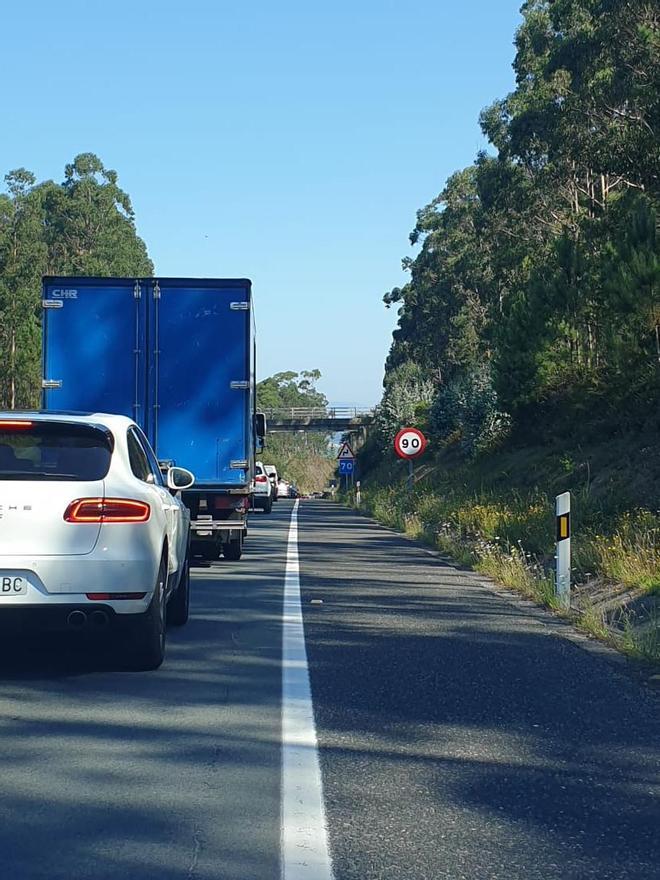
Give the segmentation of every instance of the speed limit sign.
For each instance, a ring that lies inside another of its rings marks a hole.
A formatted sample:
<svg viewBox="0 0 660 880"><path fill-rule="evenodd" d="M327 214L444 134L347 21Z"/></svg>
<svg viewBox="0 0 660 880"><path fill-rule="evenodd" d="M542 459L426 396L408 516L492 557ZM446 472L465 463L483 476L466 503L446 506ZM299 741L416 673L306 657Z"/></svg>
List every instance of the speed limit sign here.
<svg viewBox="0 0 660 880"><path fill-rule="evenodd" d="M413 459L422 455L427 445L427 440L421 431L413 427L407 427L399 431L394 440L394 448L395 452L400 458L409 459Z"/></svg>

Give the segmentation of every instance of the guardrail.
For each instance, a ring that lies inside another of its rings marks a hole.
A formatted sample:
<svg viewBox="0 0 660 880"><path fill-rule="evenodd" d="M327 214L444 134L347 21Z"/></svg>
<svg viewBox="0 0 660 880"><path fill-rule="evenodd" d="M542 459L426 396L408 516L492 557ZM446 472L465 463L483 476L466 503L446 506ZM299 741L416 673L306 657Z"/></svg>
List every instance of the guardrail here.
<svg viewBox="0 0 660 880"><path fill-rule="evenodd" d="M314 419L333 420L339 420L356 419L363 416L373 415L373 409L353 407L329 407L303 408L293 407L291 408L278 408L262 410L268 420L310 420Z"/></svg>

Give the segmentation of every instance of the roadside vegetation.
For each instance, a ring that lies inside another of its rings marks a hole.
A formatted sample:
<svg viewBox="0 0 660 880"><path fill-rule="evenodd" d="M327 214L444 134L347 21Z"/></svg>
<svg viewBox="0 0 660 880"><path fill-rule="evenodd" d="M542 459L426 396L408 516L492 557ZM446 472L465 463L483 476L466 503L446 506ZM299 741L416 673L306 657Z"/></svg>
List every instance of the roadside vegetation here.
<svg viewBox="0 0 660 880"><path fill-rule="evenodd" d="M329 452L329 436L320 433L306 432L301 433L283 432L268 434L266 449L260 454L262 462L277 466L278 474L294 483L302 493L323 491L333 473L335 464ZM327 398L314 387L321 376L318 369L299 373L291 371L278 373L258 383L257 388L257 408L266 411L275 409L327 407Z"/></svg>
<svg viewBox="0 0 660 880"><path fill-rule="evenodd" d="M660 427L660 262L658 258L658 208L660 196L660 32L657 6L643 0L529 0L522 6L523 22L515 37L515 91L481 112L481 127L493 148L453 175L419 215L409 240L416 250L403 261L410 280L385 294L385 305L398 308L398 324L385 367L384 392L359 461L367 508L382 521L539 600L553 605L554 495L567 490L574 492L574 612L584 628L645 656L660 656L657 599L660 588L660 465L657 439ZM390 450L395 431L409 423L428 434L432 451L420 465L415 492L408 497Z"/></svg>
<svg viewBox="0 0 660 880"><path fill-rule="evenodd" d="M635 477L619 459L622 444L604 444L576 451L580 458L563 457L559 449L537 446L494 452L467 462L453 450L442 450L419 464L414 492L406 492L404 467L388 456L365 479L361 507L381 522L433 548L460 565L472 567L500 584L559 611L554 594L554 496L570 488L573 499L573 586L570 618L586 631L637 657L660 662L660 511L630 503L630 484ZM632 457L645 462L650 480L660 476L660 456L655 450L646 452L631 436L628 447Z"/></svg>
<svg viewBox="0 0 660 880"><path fill-rule="evenodd" d="M98 157L91 153L82 153L64 168L64 180L60 184L50 180L38 182L31 172L23 168L10 171L4 178L6 192L0 194L0 394L0 408L23 409L39 406L41 392L41 280L43 275L151 276L154 268L144 243L137 235L130 197L119 187L117 172L106 168Z"/></svg>

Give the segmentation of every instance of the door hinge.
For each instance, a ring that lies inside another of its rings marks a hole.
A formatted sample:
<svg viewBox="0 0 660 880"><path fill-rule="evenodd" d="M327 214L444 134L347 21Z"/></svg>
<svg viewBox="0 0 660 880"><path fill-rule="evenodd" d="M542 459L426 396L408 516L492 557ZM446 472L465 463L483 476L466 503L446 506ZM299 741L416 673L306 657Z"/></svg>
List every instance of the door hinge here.
<svg viewBox="0 0 660 880"><path fill-rule="evenodd" d="M42 309L59 309L63 308L64 302L61 300L51 300L44 299L42 302Z"/></svg>
<svg viewBox="0 0 660 880"><path fill-rule="evenodd" d="M250 303L246 301L239 302L230 302L230 310L241 311L246 311L250 309Z"/></svg>
<svg viewBox="0 0 660 880"><path fill-rule="evenodd" d="M230 460L230 469L247 469L248 465L248 460Z"/></svg>
<svg viewBox="0 0 660 880"><path fill-rule="evenodd" d="M154 283L153 292L153 298L156 299L160 299L161 297L161 292L160 287L158 282L157 281Z"/></svg>
<svg viewBox="0 0 660 880"><path fill-rule="evenodd" d="M44 379L42 382L42 389L46 390L51 389L58 389L62 387L62 380L51 380Z"/></svg>
<svg viewBox="0 0 660 880"><path fill-rule="evenodd" d="M234 390L245 390L249 389L250 385L249 381L243 380L230 382L230 388Z"/></svg>
<svg viewBox="0 0 660 880"><path fill-rule="evenodd" d="M134 287L134 298L137 300L141 298L141 286L139 282L140 281L136 281Z"/></svg>

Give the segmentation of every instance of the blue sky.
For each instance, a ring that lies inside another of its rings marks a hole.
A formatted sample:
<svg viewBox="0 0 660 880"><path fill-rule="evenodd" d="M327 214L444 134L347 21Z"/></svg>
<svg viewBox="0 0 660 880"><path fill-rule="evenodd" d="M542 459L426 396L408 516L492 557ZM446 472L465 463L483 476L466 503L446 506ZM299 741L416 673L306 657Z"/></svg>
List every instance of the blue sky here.
<svg viewBox="0 0 660 880"><path fill-rule="evenodd" d="M412 254L407 237L415 222L415 212L438 193L448 175L471 162L484 143L477 123L480 109L512 89L513 38L521 0L416 0L363 0L254 2L117 0L110 4L41 1L5 8L0 73L3 85L0 173L23 165L42 178L62 179L64 165L80 152L92 151L119 174L119 182L133 199L138 226L159 274L207 277L249 276L253 280L257 314L260 378L282 370L321 369L321 388L333 402L372 404L380 398L383 367L397 315L383 307L382 294L405 281L400 258Z"/></svg>

